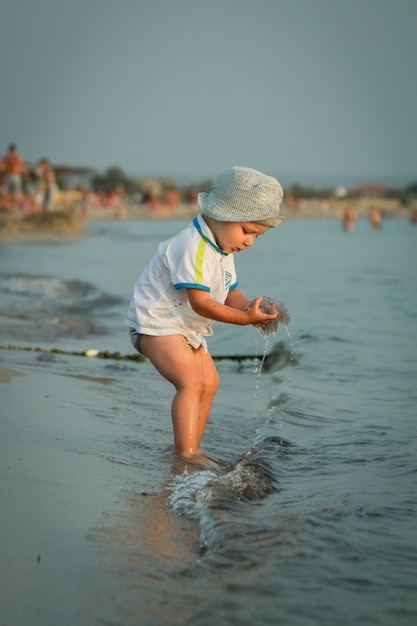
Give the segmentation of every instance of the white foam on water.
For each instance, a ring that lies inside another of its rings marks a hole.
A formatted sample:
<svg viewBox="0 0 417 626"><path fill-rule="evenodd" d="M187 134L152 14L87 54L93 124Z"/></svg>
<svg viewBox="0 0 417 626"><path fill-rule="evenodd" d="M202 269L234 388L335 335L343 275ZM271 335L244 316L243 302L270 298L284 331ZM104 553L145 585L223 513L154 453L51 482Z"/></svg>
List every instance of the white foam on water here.
<svg viewBox="0 0 417 626"><path fill-rule="evenodd" d="M3 290L8 292L17 294L38 295L52 297L59 297L68 290L67 289L66 285L62 280L51 278L31 276L2 276L0 280L0 285Z"/></svg>
<svg viewBox="0 0 417 626"><path fill-rule="evenodd" d="M216 481L216 473L212 470L203 470L190 472L186 470L181 474L176 476L168 487L171 492L168 502L173 511L191 518L198 519L201 517L202 510L206 508L207 504L212 499L212 481Z"/></svg>
<svg viewBox="0 0 417 626"><path fill-rule="evenodd" d="M272 482L272 476L267 477L266 463L258 455L260 451L256 448L251 448L223 471L211 470L197 470L191 471L187 469L181 474L174 476L168 487L170 494L168 502L172 510L191 518L201 518L201 515L213 501L256 500L263 497L269 493Z"/></svg>

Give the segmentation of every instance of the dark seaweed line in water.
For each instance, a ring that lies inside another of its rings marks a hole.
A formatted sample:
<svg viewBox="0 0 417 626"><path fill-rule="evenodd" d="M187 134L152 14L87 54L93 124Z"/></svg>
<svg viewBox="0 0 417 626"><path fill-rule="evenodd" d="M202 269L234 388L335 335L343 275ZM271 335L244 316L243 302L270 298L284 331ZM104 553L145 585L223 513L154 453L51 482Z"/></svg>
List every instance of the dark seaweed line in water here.
<svg viewBox="0 0 417 626"><path fill-rule="evenodd" d="M81 352L67 351L55 348L30 347L14 345L6 345L0 344L0 349L7 350L23 351L73 356L78 356L101 359L126 360L138 362L144 362L148 359L140 354L135 354L123 355L118 352L101 351L90 349L85 350ZM297 364L293 354L292 353L290 359L286 350L280 344L276 344L270 354L254 355L221 355L213 356L213 360L218 361L227 360L236 362L240 365L246 361L263 360L263 369L267 369L279 360L283 360L290 364Z"/></svg>

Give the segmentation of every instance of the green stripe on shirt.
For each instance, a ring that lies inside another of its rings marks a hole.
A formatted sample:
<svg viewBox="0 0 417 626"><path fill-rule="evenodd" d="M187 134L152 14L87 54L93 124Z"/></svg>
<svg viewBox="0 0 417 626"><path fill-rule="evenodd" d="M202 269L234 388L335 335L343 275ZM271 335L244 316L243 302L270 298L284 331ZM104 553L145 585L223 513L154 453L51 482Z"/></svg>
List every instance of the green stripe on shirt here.
<svg viewBox="0 0 417 626"><path fill-rule="evenodd" d="M199 244L197 253L196 266L196 282L201 285L203 281L203 264L205 249L207 245L206 240L202 238Z"/></svg>

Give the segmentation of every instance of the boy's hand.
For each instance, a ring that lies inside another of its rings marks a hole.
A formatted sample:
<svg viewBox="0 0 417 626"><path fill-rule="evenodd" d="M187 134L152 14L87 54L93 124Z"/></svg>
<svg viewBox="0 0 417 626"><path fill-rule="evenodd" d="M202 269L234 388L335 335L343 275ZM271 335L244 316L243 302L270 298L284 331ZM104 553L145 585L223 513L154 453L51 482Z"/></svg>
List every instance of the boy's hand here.
<svg viewBox="0 0 417 626"><path fill-rule="evenodd" d="M255 328L265 337L269 336L271 334L276 334L278 329L278 322L280 322L286 326L288 326L290 319L289 313L285 306L279 302L267 297L258 298L248 305L248 313L253 309L258 310L260 314L264 316L263 320L252 322Z"/></svg>
<svg viewBox="0 0 417 626"><path fill-rule="evenodd" d="M274 309L271 312L267 313L261 310L260 306L263 299L263 297L259 297L254 300L250 302L246 310L250 318L250 324L265 324L271 320L277 319L278 315L278 309L274 306L270 308Z"/></svg>

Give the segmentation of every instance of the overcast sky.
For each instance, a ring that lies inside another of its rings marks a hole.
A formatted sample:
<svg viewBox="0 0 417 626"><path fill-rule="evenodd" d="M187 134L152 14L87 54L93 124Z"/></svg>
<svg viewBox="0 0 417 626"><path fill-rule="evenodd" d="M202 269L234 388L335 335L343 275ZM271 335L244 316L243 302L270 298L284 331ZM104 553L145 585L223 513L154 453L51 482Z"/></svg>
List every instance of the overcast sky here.
<svg viewBox="0 0 417 626"><path fill-rule="evenodd" d="M116 164L130 175L154 175L206 179L233 165L246 165L276 176L285 184L295 182L324 184L396 180L410 182L417 180L417 35L417 0L15 0L3 3L0 14L0 152L5 153L9 143L15 142L28 163L46 155L54 164L93 166L101 171Z"/></svg>

